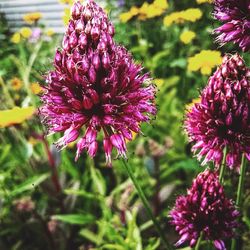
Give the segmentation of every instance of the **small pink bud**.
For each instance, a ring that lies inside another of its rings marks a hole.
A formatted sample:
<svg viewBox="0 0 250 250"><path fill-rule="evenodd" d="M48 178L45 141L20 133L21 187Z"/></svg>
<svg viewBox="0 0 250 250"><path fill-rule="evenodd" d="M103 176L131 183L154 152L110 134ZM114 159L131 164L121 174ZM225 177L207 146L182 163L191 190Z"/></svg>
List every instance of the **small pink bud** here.
<svg viewBox="0 0 250 250"><path fill-rule="evenodd" d="M80 19L76 21L75 28L76 32L79 33L83 32L85 27L84 22L82 19Z"/></svg>
<svg viewBox="0 0 250 250"><path fill-rule="evenodd" d="M85 27L85 32L87 35L90 34L92 27L92 26L90 22L88 22Z"/></svg>
<svg viewBox="0 0 250 250"><path fill-rule="evenodd" d="M92 108L93 107L93 103L90 98L85 95L83 96L83 100L82 104L83 102L83 107L88 110Z"/></svg>
<svg viewBox="0 0 250 250"><path fill-rule="evenodd" d="M80 48L84 50L85 49L86 49L88 42L87 35L84 33L83 33L79 36L78 43Z"/></svg>
<svg viewBox="0 0 250 250"><path fill-rule="evenodd" d="M97 153L98 145L96 141L92 141L94 142L91 142L88 148L88 152L91 158L92 157L93 158L96 154Z"/></svg>
<svg viewBox="0 0 250 250"><path fill-rule="evenodd" d="M231 112L227 115L226 120L226 125L229 126L232 124L232 118L233 120L232 115L232 113Z"/></svg>
<svg viewBox="0 0 250 250"><path fill-rule="evenodd" d="M69 34L72 33L75 29L75 25L73 20L70 20L69 23L67 30L68 35Z"/></svg>
<svg viewBox="0 0 250 250"><path fill-rule="evenodd" d="M68 36L65 36L63 40L62 45L63 49L68 50L69 52L70 48L69 44L69 40Z"/></svg>
<svg viewBox="0 0 250 250"><path fill-rule="evenodd" d="M69 44L71 48L77 47L76 46L78 43L78 39L76 34L75 31L71 33L69 37Z"/></svg>
<svg viewBox="0 0 250 250"><path fill-rule="evenodd" d="M89 61L87 57L85 55L82 59L81 66L81 70L84 72L82 73L86 73L89 69L89 65L90 67L89 62Z"/></svg>
<svg viewBox="0 0 250 250"><path fill-rule="evenodd" d="M78 19L80 17L81 11L82 6L80 2L75 2L72 7L71 12L71 14L74 19Z"/></svg>
<svg viewBox="0 0 250 250"><path fill-rule="evenodd" d="M90 89L89 88L88 93L90 96L93 103L95 104L99 103L99 97L97 93L94 89Z"/></svg>
<svg viewBox="0 0 250 250"><path fill-rule="evenodd" d="M71 73L73 73L73 71L75 68L75 64L72 57L70 57L67 61L66 63L68 71Z"/></svg>
<svg viewBox="0 0 250 250"><path fill-rule="evenodd" d="M100 28L97 26L93 26L91 30L91 36L94 41L98 40L98 39L100 35Z"/></svg>
<svg viewBox="0 0 250 250"><path fill-rule="evenodd" d="M92 17L92 14L89 8L85 8L83 11L83 15L87 21L88 20Z"/></svg>
<svg viewBox="0 0 250 250"><path fill-rule="evenodd" d="M104 52L103 56L102 57L102 64L105 69L108 69L110 66L110 60L109 56L107 52Z"/></svg>
<svg viewBox="0 0 250 250"><path fill-rule="evenodd" d="M115 32L114 27L111 23L110 23L108 27L108 33L112 36L113 36Z"/></svg>
<svg viewBox="0 0 250 250"><path fill-rule="evenodd" d="M98 44L97 49L101 52L106 50L107 46L105 42L104 41L100 41Z"/></svg>
<svg viewBox="0 0 250 250"><path fill-rule="evenodd" d="M57 49L54 60L54 64L58 66L61 66L62 62L62 55L60 51L58 50Z"/></svg>
<svg viewBox="0 0 250 250"><path fill-rule="evenodd" d="M95 69L98 70L100 67L100 59L99 54L95 53L92 57L92 64L93 64Z"/></svg>
<svg viewBox="0 0 250 250"><path fill-rule="evenodd" d="M90 83L94 84L96 80L96 72L93 65L91 65L88 72L88 76Z"/></svg>

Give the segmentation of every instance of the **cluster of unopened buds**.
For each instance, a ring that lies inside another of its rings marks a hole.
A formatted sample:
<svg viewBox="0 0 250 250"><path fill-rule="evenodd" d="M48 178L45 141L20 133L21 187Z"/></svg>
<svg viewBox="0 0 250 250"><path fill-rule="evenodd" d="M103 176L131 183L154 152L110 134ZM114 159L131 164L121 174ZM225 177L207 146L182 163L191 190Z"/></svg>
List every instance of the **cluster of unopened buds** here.
<svg viewBox="0 0 250 250"><path fill-rule="evenodd" d="M140 133L140 123L150 121L150 115L157 113L154 102L155 94L155 89L148 74L142 74L142 67L134 62L131 56L125 48L115 43L113 39L114 33L114 27L103 10L92 0L88 0L84 5L77 1L73 6L71 16L62 44L62 49L58 49L55 55L54 64L55 69L48 74L46 79L45 94L41 97L45 105L39 109L44 122L47 126L49 133L64 132L64 136L55 144L61 149L80 137L77 143L76 161L85 148L92 158L96 155L98 148L97 137L100 131L104 134L103 147L106 157L107 165L111 165L111 157L112 149L116 148L119 156L126 157L126 140L132 140L132 132ZM81 136L81 129L86 127L85 134Z"/></svg>

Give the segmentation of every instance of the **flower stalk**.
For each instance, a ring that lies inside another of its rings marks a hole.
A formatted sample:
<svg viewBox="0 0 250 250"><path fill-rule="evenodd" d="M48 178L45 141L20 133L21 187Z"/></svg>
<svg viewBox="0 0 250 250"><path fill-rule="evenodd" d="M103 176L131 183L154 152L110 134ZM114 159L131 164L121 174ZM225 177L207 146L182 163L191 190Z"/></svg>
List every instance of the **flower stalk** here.
<svg viewBox="0 0 250 250"><path fill-rule="evenodd" d="M241 208L242 203L243 191L245 178L246 168L246 159L244 154L242 154L242 158L241 162L240 173L238 186L237 193L236 202L236 206L239 208ZM237 242L235 238L232 240L231 249L232 250L236 250Z"/></svg>
<svg viewBox="0 0 250 250"><path fill-rule="evenodd" d="M227 147L225 147L224 150L223 154L223 158L222 163L220 167L219 180L220 183L223 184L224 176L226 165L226 159L227 151Z"/></svg>
<svg viewBox="0 0 250 250"><path fill-rule="evenodd" d="M202 231L199 237L195 247L194 250L199 250L200 245L203 237L203 234Z"/></svg>
<svg viewBox="0 0 250 250"><path fill-rule="evenodd" d="M149 203L145 195L132 171L131 167L126 160L122 159L123 164L128 174L134 185L141 200L142 201L148 215L152 221L154 225L157 230L162 242L165 247L165 249L172 249L171 246L166 239L158 222L154 216L149 204Z"/></svg>

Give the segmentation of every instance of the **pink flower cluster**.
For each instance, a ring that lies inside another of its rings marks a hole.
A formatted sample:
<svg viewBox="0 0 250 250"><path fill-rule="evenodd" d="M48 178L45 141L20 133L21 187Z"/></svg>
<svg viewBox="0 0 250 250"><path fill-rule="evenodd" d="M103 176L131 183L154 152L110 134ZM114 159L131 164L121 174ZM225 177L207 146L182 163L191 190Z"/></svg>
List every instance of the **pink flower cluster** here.
<svg viewBox="0 0 250 250"><path fill-rule="evenodd" d="M226 165L231 168L235 168L239 169L242 152L250 160L250 69L246 67L242 58L237 54L232 56L226 55L223 60L222 64L210 78L206 87L202 92L200 102L195 104L191 110L187 115L185 123L185 127L191 141L195 143L193 147L193 151L198 153L198 160L204 158L203 165L210 161L214 161L217 167L221 164L223 156L223 149L227 147Z"/></svg>
<svg viewBox="0 0 250 250"><path fill-rule="evenodd" d="M62 43L62 48L57 50L54 59L54 70L48 73L46 80L45 94L41 98L44 104L40 110L44 123L48 126L49 133L64 132L64 136L56 143L59 149L80 138L77 143L76 161L84 149L92 158L96 155L98 148L97 138L102 130L103 136L103 146L106 156L107 164L111 166L111 157L112 149L116 148L120 156L126 156L126 140L132 140L132 132L140 133L140 123L149 121L151 115L155 115L156 109L154 104L155 94L155 89L148 74L143 74L141 66L136 64L125 48L115 43L113 39L114 33L114 27L103 10L92 0L88 0L84 5L79 2L75 3L72 8L72 15ZM81 134L84 127L86 128L84 135Z"/></svg>
<svg viewBox="0 0 250 250"><path fill-rule="evenodd" d="M216 249L221 250L226 250L223 239L229 238L234 235L234 228L238 226L237 220L239 213L235 208L233 202L225 197L223 186L219 183L217 174L209 170L205 170L204 172L199 174L193 182L192 187L188 190L187 195L178 197L176 201L175 206L170 213L171 222L179 233L181 237L175 246L180 246L185 242L189 242L190 247L194 247L201 233L203 233L203 239L208 240L212 240Z"/></svg>

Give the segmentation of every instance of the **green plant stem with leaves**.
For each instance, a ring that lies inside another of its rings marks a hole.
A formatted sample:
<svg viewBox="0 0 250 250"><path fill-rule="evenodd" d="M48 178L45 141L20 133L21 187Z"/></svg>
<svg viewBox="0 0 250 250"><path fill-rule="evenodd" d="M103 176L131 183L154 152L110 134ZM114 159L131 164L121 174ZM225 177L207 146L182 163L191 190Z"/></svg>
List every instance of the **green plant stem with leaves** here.
<svg viewBox="0 0 250 250"><path fill-rule="evenodd" d="M33 106L35 106L35 103L34 96L31 91L30 84L30 77L32 69L33 66L38 56L38 55L43 43L43 41L40 41L40 42L36 44L29 58L30 59L26 59L25 55L22 54L24 54L23 49L20 45L19 49L20 53L20 58L18 58L14 56L12 58L13 61L16 65L19 71L21 77L24 83L24 86L28 95Z"/></svg>
<svg viewBox="0 0 250 250"><path fill-rule="evenodd" d="M137 180L131 168L131 167L126 160L122 159L123 164L126 170L136 189L141 200L142 201L148 215L151 219L152 220L154 225L158 232L162 242L165 247L165 249L167 249L169 250L173 248L171 246L166 239L158 222L154 216L149 204L149 203L146 197Z"/></svg>
<svg viewBox="0 0 250 250"><path fill-rule="evenodd" d="M240 173L238 185L236 201L236 205L240 210L242 203L243 191L245 178L246 170L246 161L245 156L243 153L242 156L240 169ZM237 242L235 238L232 240L231 249L232 250L236 250L237 244Z"/></svg>

